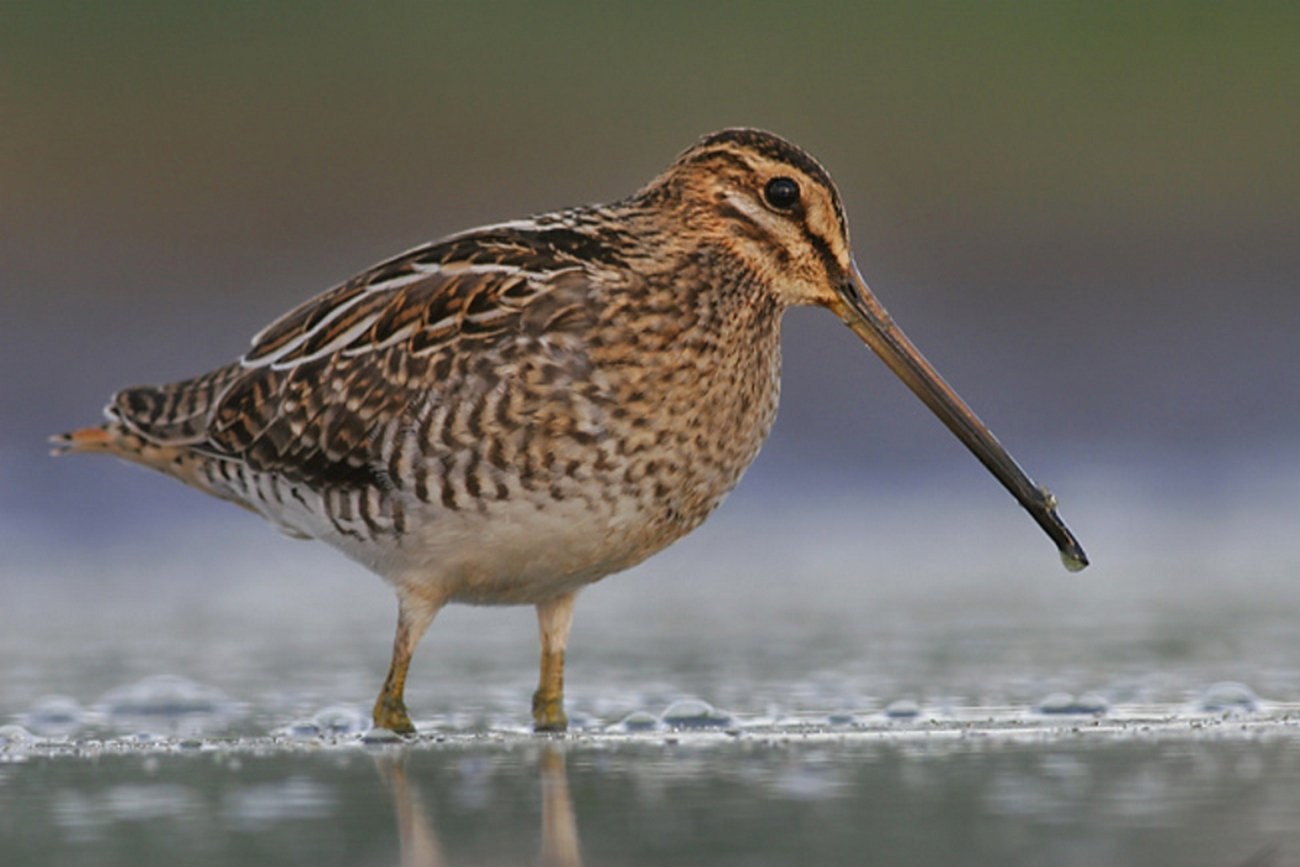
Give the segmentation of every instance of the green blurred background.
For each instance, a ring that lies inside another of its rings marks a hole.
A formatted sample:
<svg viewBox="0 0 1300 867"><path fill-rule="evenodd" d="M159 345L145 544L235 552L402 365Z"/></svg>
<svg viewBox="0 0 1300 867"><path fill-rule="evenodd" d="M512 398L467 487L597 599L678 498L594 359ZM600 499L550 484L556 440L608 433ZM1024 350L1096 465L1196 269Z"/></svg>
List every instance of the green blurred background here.
<svg viewBox="0 0 1300 867"><path fill-rule="evenodd" d="M106 461L47 461L42 437L96 419L99 406L117 386L186 376L231 358L274 315L360 269L421 241L487 221L627 195L699 135L727 125L766 126L809 148L841 185L866 277L898 320L1034 475L1057 488L1068 515L1086 536L1088 515L1069 514L1070 487L1118 495L1142 479L1211 501L1242 478L1300 478L1300 4L1202 3L8 3L0 13L0 511L10 527L64 537L175 510L199 521L225 507ZM787 322L784 408L772 441L744 490L774 499L834 487L889 497L902 484L1006 501L980 469L831 315L795 310Z"/></svg>

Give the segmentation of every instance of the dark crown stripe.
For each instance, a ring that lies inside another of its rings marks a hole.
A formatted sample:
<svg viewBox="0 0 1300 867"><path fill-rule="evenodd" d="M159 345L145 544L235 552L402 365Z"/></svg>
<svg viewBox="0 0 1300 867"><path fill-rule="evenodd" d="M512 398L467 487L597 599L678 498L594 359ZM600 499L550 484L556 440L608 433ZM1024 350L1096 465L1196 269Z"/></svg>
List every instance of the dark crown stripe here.
<svg viewBox="0 0 1300 867"><path fill-rule="evenodd" d="M713 158L722 159L743 170L753 171L755 167L745 158L746 154L756 154L769 160L790 165L830 191L837 220L842 231L847 232L847 219L833 181L822 165L802 149L770 133L758 129L735 128L725 130L706 136L678 157L677 165Z"/></svg>

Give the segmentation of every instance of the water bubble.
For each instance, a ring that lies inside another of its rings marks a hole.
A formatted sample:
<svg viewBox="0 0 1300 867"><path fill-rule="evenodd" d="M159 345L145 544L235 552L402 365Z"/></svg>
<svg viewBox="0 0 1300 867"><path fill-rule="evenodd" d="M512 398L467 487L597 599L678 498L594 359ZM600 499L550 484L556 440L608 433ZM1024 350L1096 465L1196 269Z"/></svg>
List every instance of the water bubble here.
<svg viewBox="0 0 1300 867"><path fill-rule="evenodd" d="M1104 697L1096 693L1086 693L1076 696L1067 692L1056 692L1049 695L1036 704L1035 709L1038 713L1046 715L1097 715L1107 713L1110 704Z"/></svg>
<svg viewBox="0 0 1300 867"><path fill-rule="evenodd" d="M631 712L612 728L627 732L640 732L653 731L661 727L659 719L649 712L641 710Z"/></svg>
<svg viewBox="0 0 1300 867"><path fill-rule="evenodd" d="M726 727L732 723L732 715L714 707L706 702L696 699L684 699L672 703L662 714L662 723L670 727L690 729Z"/></svg>
<svg viewBox="0 0 1300 867"><path fill-rule="evenodd" d="M1255 711L1260 700L1250 687L1238 682L1217 682L1208 688L1199 696L1198 703L1200 710L1211 713L1226 712L1245 713Z"/></svg>
<svg viewBox="0 0 1300 867"><path fill-rule="evenodd" d="M370 727L370 717L354 705L331 705L320 709L309 719L295 719L273 732L279 737L285 737L298 741L311 741L324 737L336 737L342 734L364 734Z"/></svg>
<svg viewBox="0 0 1300 867"><path fill-rule="evenodd" d="M86 721L86 712L76 700L70 697L61 695L50 695L38 699L26 713L21 716L22 721L26 728L37 735L57 737L65 737L83 726Z"/></svg>
<svg viewBox="0 0 1300 867"><path fill-rule="evenodd" d="M576 710L568 712L568 732L582 732L597 729L599 728L599 721L591 715Z"/></svg>
<svg viewBox="0 0 1300 867"><path fill-rule="evenodd" d="M1108 713L1110 707L1110 703L1105 697L1098 693L1094 692L1088 692L1076 696L1076 704L1081 710L1084 713L1096 715Z"/></svg>
<svg viewBox="0 0 1300 867"><path fill-rule="evenodd" d="M315 714L310 721L318 730L330 734L362 734L370 728L371 717L360 708L354 705L329 705Z"/></svg>
<svg viewBox="0 0 1300 867"><path fill-rule="evenodd" d="M20 748L28 746L36 740L35 736L21 725L9 724L0 726L0 749Z"/></svg>
<svg viewBox="0 0 1300 867"><path fill-rule="evenodd" d="M320 727L311 720L298 719L291 722L274 730L273 735L298 740L312 740L320 738L323 733Z"/></svg>
<svg viewBox="0 0 1300 867"><path fill-rule="evenodd" d="M885 708L884 712L887 717L891 719L913 719L919 716L921 712L920 706L916 701L909 699L899 699L892 702Z"/></svg>
<svg viewBox="0 0 1300 867"><path fill-rule="evenodd" d="M158 731L193 734L224 724L238 715L238 707L217 689L175 675L159 675L117 688L104 695L99 705L115 727L133 729L144 732Z"/></svg>

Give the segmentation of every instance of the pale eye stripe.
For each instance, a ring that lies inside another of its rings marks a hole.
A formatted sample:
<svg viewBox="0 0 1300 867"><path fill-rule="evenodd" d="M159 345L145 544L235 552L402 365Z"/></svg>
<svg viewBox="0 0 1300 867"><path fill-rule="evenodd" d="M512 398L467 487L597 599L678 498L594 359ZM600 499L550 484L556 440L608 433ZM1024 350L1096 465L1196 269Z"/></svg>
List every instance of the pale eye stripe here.
<svg viewBox="0 0 1300 867"><path fill-rule="evenodd" d="M761 225L768 222L771 218L769 213L747 196L730 192L725 195L726 200L735 210L755 223Z"/></svg>

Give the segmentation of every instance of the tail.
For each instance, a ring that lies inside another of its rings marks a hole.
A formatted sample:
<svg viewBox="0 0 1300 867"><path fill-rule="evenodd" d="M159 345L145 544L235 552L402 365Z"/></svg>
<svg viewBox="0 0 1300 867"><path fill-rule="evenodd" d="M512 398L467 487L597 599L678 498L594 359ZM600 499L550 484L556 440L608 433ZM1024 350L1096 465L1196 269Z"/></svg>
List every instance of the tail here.
<svg viewBox="0 0 1300 867"><path fill-rule="evenodd" d="M199 457L187 446L151 442L119 421L112 419L98 426L87 427L51 437L51 455L60 456L68 454L95 453L108 454L155 470L176 478L188 484L207 490L209 486L198 474Z"/></svg>
<svg viewBox="0 0 1300 867"><path fill-rule="evenodd" d="M236 363L192 379L166 385L129 388L115 394L104 411L105 421L98 426L84 427L50 438L53 455L96 453L107 454L152 469L220 499L226 500L263 516L288 535L303 539L312 535L273 505L266 504L258 486L271 471L249 466L245 456L224 446L218 420L223 400L247 373Z"/></svg>
<svg viewBox="0 0 1300 867"><path fill-rule="evenodd" d="M83 428L50 437L49 441L52 447L50 454L55 457L75 453L100 453L121 454L122 446L120 442L125 431L120 425L106 423L96 426Z"/></svg>
<svg viewBox="0 0 1300 867"><path fill-rule="evenodd" d="M115 394L104 410L106 421L99 426L83 428L51 438L55 454L83 452L107 452L131 459L142 442L160 447L181 447L199 444L207 438L207 427L213 411L226 391L241 375L239 364L232 364L191 379L160 386L140 386L124 389Z"/></svg>
<svg viewBox="0 0 1300 867"><path fill-rule="evenodd" d="M238 365L232 365L192 379L164 386L145 386L126 389L116 394L105 409L106 420L98 426L80 428L51 438L52 454L105 453L154 469L215 494L198 474L199 464L207 458L195 447L201 448L207 438L207 426L210 414L224 391L239 375Z"/></svg>

